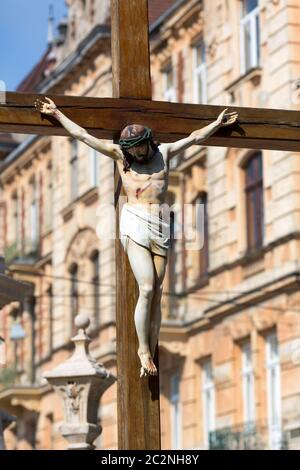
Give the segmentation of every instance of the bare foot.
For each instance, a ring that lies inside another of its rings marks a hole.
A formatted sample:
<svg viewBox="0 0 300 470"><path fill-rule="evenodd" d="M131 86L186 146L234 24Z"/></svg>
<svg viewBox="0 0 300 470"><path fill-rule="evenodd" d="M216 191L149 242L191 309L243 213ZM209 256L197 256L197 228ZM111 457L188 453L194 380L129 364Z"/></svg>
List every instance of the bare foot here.
<svg viewBox="0 0 300 470"><path fill-rule="evenodd" d="M142 366L140 370L140 377L147 377L148 375L147 371L145 370L143 366Z"/></svg>
<svg viewBox="0 0 300 470"><path fill-rule="evenodd" d="M140 356L141 365L142 365L140 373L140 377L144 377L150 375L157 375L157 370L155 365L150 354L150 352L138 352L139 358Z"/></svg>

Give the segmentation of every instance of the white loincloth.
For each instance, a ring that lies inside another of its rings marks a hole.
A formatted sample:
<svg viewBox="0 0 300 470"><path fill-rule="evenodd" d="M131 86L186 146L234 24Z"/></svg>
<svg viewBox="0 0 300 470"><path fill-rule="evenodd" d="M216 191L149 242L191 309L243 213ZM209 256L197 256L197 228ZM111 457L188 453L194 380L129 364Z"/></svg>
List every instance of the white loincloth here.
<svg viewBox="0 0 300 470"><path fill-rule="evenodd" d="M122 208L120 220L120 238L125 251L127 254L128 242L128 238L130 238L135 242L150 250L152 253L167 257L167 253L170 246L170 226L169 222L155 214L151 207L150 213L145 210L140 206L133 204L125 203ZM160 207L157 203L156 208Z"/></svg>

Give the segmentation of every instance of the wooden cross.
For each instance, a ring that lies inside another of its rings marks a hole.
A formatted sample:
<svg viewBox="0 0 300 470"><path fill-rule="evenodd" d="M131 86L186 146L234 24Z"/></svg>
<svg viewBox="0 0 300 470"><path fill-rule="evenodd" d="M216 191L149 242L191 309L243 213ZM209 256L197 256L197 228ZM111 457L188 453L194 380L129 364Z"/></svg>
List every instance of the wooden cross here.
<svg viewBox="0 0 300 470"><path fill-rule="evenodd" d="M117 139L122 128L129 123L139 123L151 127L157 140L164 142L173 141L187 136L194 130L201 128L213 121L226 106L216 106L174 103L152 101L149 52L147 0L111 0L112 33L113 87L113 98L90 98L48 95L67 116L92 134L100 138ZM159 384L157 377L139 379L139 364L137 356L137 341L134 328L133 313L137 298L137 286L126 257L117 238L116 242L117 268L117 354L118 376L118 449L160 449ZM239 123L233 126L220 128L216 133L205 141L206 146L214 145L227 147L300 151L300 112L270 109L230 107L230 111L237 111L239 115ZM6 93L6 104L0 105L0 131L45 135L68 135L64 128L54 119L36 112L34 102L36 98L44 98L44 95L17 93ZM118 207L118 196L121 190L120 177L115 166L116 196L115 202ZM156 354L156 364L158 367L158 358Z"/></svg>

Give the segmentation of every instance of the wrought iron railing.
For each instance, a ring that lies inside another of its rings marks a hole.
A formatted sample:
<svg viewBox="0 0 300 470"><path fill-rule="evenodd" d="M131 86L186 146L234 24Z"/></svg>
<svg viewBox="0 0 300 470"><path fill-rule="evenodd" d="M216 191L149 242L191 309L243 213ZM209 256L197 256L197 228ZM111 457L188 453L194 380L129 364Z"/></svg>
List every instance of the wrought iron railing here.
<svg viewBox="0 0 300 470"><path fill-rule="evenodd" d="M269 438L269 431L266 425L262 426L255 423L247 423L239 426L223 428L209 433L209 450L261 450L270 449ZM281 431L280 436L277 436L276 448L280 450L284 450L288 449L288 441L287 434Z"/></svg>

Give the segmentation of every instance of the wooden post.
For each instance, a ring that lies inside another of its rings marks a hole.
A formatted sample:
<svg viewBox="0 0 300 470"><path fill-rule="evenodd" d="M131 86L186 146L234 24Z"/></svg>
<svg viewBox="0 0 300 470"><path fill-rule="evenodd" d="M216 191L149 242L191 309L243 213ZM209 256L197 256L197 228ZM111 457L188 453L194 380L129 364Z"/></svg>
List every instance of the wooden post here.
<svg viewBox="0 0 300 470"><path fill-rule="evenodd" d="M139 378L140 362L137 354L138 344L134 322L134 311L138 298L138 288L127 257L124 252L118 237L119 231L119 195L125 196L117 166L115 164L115 196L116 218L116 286L117 290L116 307L117 339L118 418L118 450L160 450L160 444L159 376L143 378ZM151 100L151 88L148 25L148 0L134 0L130 2L119 0L111 0L112 30L113 94L114 98L135 98ZM158 370L158 350L154 361Z"/></svg>
<svg viewBox="0 0 300 470"><path fill-rule="evenodd" d="M148 19L147 0L111 0L112 26L113 92L114 98L94 98L48 95L65 114L88 131L98 137L108 139L115 138L120 129L130 122L145 124L153 129L156 139L163 142L174 141L189 135L192 131L203 127L215 120L218 115L226 106L199 105L194 104L159 102L151 101L151 86L149 60ZM128 261L117 237L116 243L117 315L117 337L118 393L118 428L120 449L160 449L159 386L158 378L139 379L140 364L137 355L137 340L135 332L133 315L138 295L137 286ZM205 146L218 146L240 148L300 151L299 111L292 110L230 107L230 111L238 111L239 119L236 125L220 129L204 142ZM37 113L34 106L34 100L39 97L43 99L44 95L6 92L6 104L0 104L0 132L11 132L44 135L69 135L55 118ZM118 203L119 194L124 194L117 167L115 167L116 216L117 234L119 234ZM4 163L1 167L2 173L9 163ZM158 369L158 357L155 361Z"/></svg>

